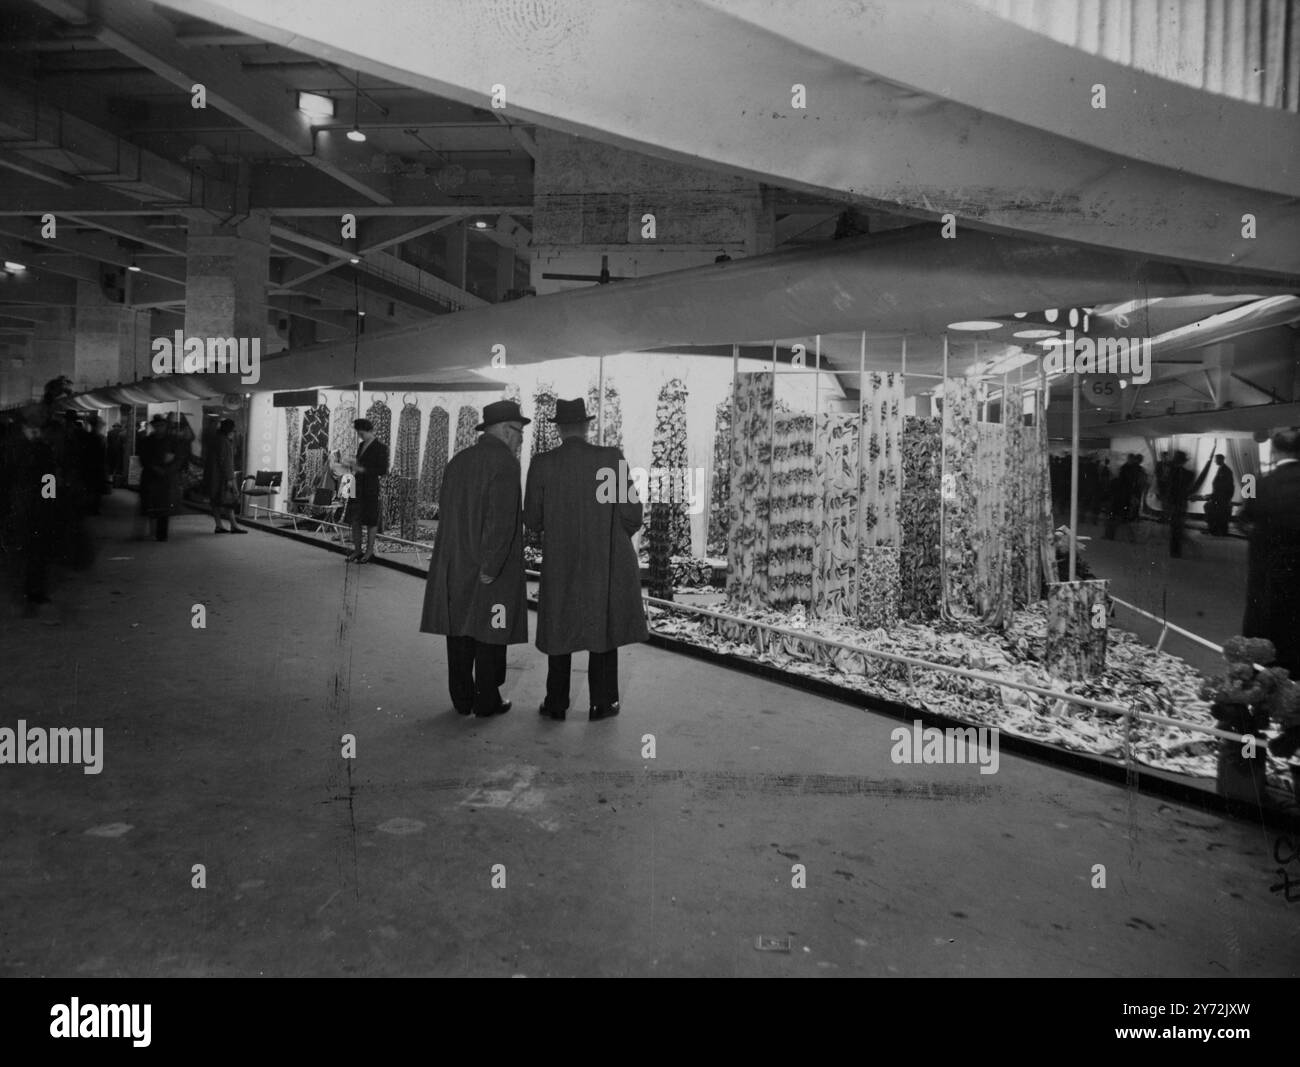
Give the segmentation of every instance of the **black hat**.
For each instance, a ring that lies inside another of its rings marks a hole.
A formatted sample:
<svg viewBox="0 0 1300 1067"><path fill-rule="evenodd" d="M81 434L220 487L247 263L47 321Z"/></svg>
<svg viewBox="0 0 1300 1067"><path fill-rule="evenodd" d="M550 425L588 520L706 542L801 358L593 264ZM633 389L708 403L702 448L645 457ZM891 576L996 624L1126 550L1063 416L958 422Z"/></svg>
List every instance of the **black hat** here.
<svg viewBox="0 0 1300 1067"><path fill-rule="evenodd" d="M556 400L555 416L549 421L558 424L573 424L592 421L596 416L586 414L584 400L580 398L572 400Z"/></svg>
<svg viewBox="0 0 1300 1067"><path fill-rule="evenodd" d="M150 418L150 424L159 423L166 423L167 421L166 417L163 414L159 413L154 415Z"/></svg>
<svg viewBox="0 0 1300 1067"><path fill-rule="evenodd" d="M525 426L533 420L523 417L517 402L510 400L503 400L487 404L483 410L483 421L475 427L476 431L482 431L493 425L509 422L517 422Z"/></svg>

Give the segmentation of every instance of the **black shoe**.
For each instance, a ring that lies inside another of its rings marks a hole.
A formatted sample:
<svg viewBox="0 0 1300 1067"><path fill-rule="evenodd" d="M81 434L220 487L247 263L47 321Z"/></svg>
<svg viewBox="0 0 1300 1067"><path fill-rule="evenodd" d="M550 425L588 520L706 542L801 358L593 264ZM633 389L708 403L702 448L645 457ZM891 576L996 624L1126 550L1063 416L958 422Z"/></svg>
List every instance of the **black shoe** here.
<svg viewBox="0 0 1300 1067"><path fill-rule="evenodd" d="M229 532L226 528L222 527L216 527L214 531L215 534L221 534Z"/></svg>
<svg viewBox="0 0 1300 1067"><path fill-rule="evenodd" d="M589 712L589 721L595 721L615 717L619 714L620 709L620 705L617 701L607 706L592 705Z"/></svg>
<svg viewBox="0 0 1300 1067"><path fill-rule="evenodd" d="M491 717L507 713L512 708L512 701L502 701L496 708L486 712L480 711L473 712L476 717Z"/></svg>
<svg viewBox="0 0 1300 1067"><path fill-rule="evenodd" d="M454 705L456 712L460 715L465 716L469 716L473 714L473 709L472 705L463 707L458 705Z"/></svg>
<svg viewBox="0 0 1300 1067"><path fill-rule="evenodd" d="M231 528L228 532L232 534L246 534L249 532L245 529L237 526Z"/></svg>
<svg viewBox="0 0 1300 1067"><path fill-rule="evenodd" d="M346 556L345 561L349 563L356 562L361 559L362 553L354 551Z"/></svg>
<svg viewBox="0 0 1300 1067"><path fill-rule="evenodd" d="M556 709L549 708L544 701L539 708L539 713L542 717L556 721L565 721L568 708Z"/></svg>

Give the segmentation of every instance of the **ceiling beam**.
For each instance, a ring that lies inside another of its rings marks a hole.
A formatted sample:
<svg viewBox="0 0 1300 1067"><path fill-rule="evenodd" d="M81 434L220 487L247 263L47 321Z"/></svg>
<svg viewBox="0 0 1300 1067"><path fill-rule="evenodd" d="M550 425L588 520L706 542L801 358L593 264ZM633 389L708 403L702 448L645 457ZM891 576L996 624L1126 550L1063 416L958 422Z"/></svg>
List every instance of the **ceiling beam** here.
<svg viewBox="0 0 1300 1067"><path fill-rule="evenodd" d="M62 217L75 224L95 228L104 232L128 239L169 254L186 256L186 249L183 241L168 240L158 235L161 231L151 229L142 222L116 217L109 218L85 216L66 215Z"/></svg>
<svg viewBox="0 0 1300 1067"><path fill-rule="evenodd" d="M365 221L361 224L358 242L360 255L379 251L454 225L466 216L449 215L412 226L409 218L378 219Z"/></svg>
<svg viewBox="0 0 1300 1067"><path fill-rule="evenodd" d="M344 170L337 160L326 158L327 149L317 144L307 119L285 101L268 100L268 92L279 92L280 86L267 83L264 92L255 87L260 80L244 71L235 58L216 51L188 49L178 41L173 24L144 0L118 0L101 6L93 30L95 37L188 95L195 83L204 86L208 105L217 108L281 150L298 157L372 203L391 204L389 196ZM44 7L62 0L35 0Z"/></svg>
<svg viewBox="0 0 1300 1067"><path fill-rule="evenodd" d="M48 248L47 260L51 261L59 256L84 258L92 262L109 264L124 268L131 266L135 257L129 252L123 249L114 237L101 233L86 234L64 231L55 239L45 241L40 237L40 224L24 225L19 219L0 223L0 234ZM185 284L185 264L171 265L171 261L160 263L160 257L140 256L136 265L141 268L141 273L150 274L161 279Z"/></svg>
<svg viewBox="0 0 1300 1067"><path fill-rule="evenodd" d="M46 165L32 161L7 148L0 147L0 168L16 172L60 188L71 189L77 183L66 174Z"/></svg>

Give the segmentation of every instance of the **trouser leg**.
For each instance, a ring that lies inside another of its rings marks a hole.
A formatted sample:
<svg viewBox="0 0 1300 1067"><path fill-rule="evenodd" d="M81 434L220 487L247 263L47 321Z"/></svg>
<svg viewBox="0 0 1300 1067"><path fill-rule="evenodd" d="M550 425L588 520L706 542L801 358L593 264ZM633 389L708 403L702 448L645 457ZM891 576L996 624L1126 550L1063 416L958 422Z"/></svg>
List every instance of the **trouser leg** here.
<svg viewBox="0 0 1300 1067"><path fill-rule="evenodd" d="M165 514L158 516L155 521L155 536L158 541L165 541L168 539L169 527L169 516Z"/></svg>
<svg viewBox="0 0 1300 1067"><path fill-rule="evenodd" d="M474 664L475 682L474 712L490 712L502 703L499 687L504 681L507 646L475 642Z"/></svg>
<svg viewBox="0 0 1300 1067"><path fill-rule="evenodd" d="M362 552L362 524L358 509L358 514L354 515L352 522L352 536L355 553L359 556Z"/></svg>
<svg viewBox="0 0 1300 1067"><path fill-rule="evenodd" d="M589 684L592 704L601 707L608 707L619 702L617 648L603 653L589 653Z"/></svg>
<svg viewBox="0 0 1300 1067"><path fill-rule="evenodd" d="M475 695L474 676L475 642L472 637L460 636L447 636L447 652L449 676L449 691L454 706L461 711L467 711L473 707Z"/></svg>
<svg viewBox="0 0 1300 1067"><path fill-rule="evenodd" d="M572 658L570 654L548 656L548 667L545 702L547 707L556 711L567 709L570 703L570 685Z"/></svg>

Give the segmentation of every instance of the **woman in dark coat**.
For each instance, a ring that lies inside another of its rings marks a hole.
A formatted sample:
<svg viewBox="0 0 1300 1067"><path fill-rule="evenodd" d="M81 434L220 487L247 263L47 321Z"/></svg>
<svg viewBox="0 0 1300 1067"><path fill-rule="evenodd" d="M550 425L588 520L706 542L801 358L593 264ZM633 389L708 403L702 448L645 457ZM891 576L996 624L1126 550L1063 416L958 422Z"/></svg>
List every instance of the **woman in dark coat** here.
<svg viewBox="0 0 1300 1067"><path fill-rule="evenodd" d="M141 462L140 491L141 513L154 519L156 541L168 541L169 517L180 505L179 457L175 449L174 439L168 431L167 420L159 414L150 419L150 434L139 443L139 454Z"/></svg>
<svg viewBox="0 0 1300 1067"><path fill-rule="evenodd" d="M348 562L366 563L373 559L378 526L380 522L381 490L381 478L389 472L389 451L386 445L376 437L370 420L360 417L352 423L360 438L356 459L350 466L355 475L355 496L348 504L349 516L352 525L354 552L346 558ZM366 550L362 550L362 526L367 529Z"/></svg>
<svg viewBox="0 0 1300 1067"><path fill-rule="evenodd" d="M447 636L450 696L460 714L493 715L509 710L511 704L500 697L499 686L505 681L506 645L527 643L528 627L521 515L520 466L515 454L527 422L514 401L500 401L487 405L479 431L484 431L476 444L459 452L447 465L439 499L440 519L428 573L420 631Z"/></svg>
<svg viewBox="0 0 1300 1067"><path fill-rule="evenodd" d="M204 453L205 465L205 483L215 522L215 533L231 533L244 534L248 532L236 524L234 511L239 499L235 478L233 437L236 429L234 420L227 418L221 421L217 432L209 441ZM229 531L221 525L223 516L229 524Z"/></svg>
<svg viewBox="0 0 1300 1067"><path fill-rule="evenodd" d="M617 648L647 639L648 629L640 592L639 564L630 537L642 526L642 506L629 479L626 462L618 448L594 446L586 440L590 419L582 399L558 402L555 420L562 441L559 447L534 457L529 471L524 513L526 526L543 535L543 557L536 644L548 657L547 697L539 711L546 718L563 719L568 706L571 657L576 650L589 652L590 720L609 718L619 713Z"/></svg>
<svg viewBox="0 0 1300 1067"><path fill-rule="evenodd" d="M1250 526L1246 607L1242 632L1245 637L1268 638L1276 648L1276 665L1289 670L1293 679L1300 680L1300 427L1277 433L1272 440L1277 466L1257 483L1254 498L1245 500L1241 518Z"/></svg>

